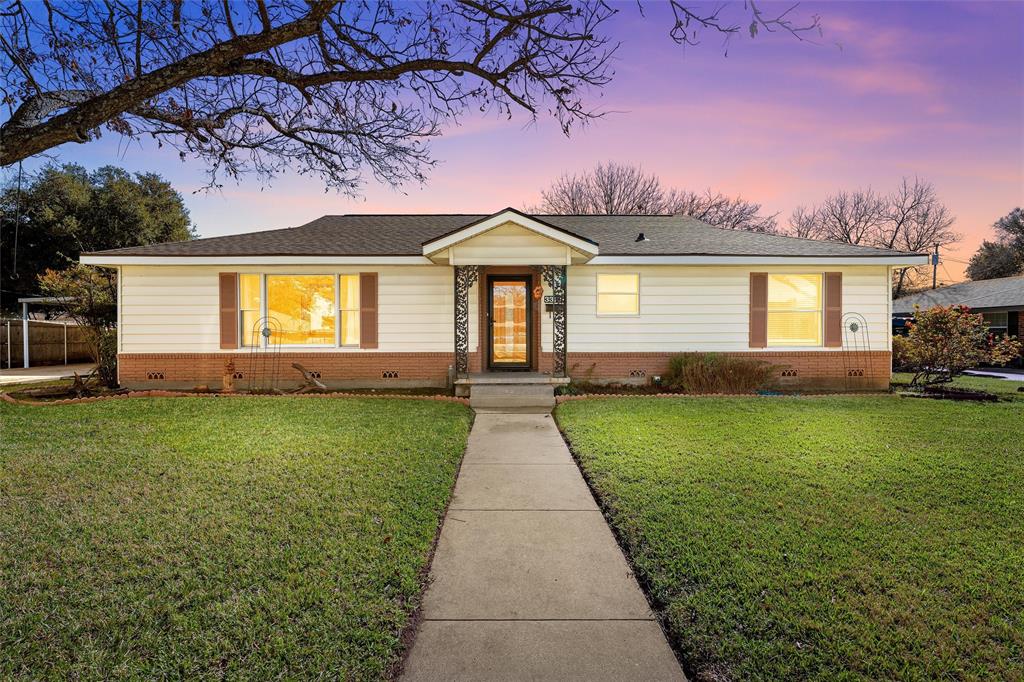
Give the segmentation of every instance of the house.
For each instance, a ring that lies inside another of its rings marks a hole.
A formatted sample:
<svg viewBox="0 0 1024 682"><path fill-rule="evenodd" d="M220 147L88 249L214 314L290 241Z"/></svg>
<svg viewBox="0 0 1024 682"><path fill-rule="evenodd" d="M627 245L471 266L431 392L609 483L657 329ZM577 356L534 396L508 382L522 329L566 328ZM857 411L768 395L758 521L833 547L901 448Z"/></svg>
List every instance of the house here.
<svg viewBox="0 0 1024 682"><path fill-rule="evenodd" d="M978 313L982 314L991 332L997 336L1009 335L1024 339L1024 274L1010 277L965 282L922 292L899 298L893 302L893 333L903 333L907 321L913 320L916 305L924 310L937 306L963 305ZM1019 359L1014 365L1019 366L1023 363Z"/></svg>
<svg viewBox="0 0 1024 682"><path fill-rule="evenodd" d="M119 269L119 367L121 383L130 387L219 385L227 374L244 383L273 370L288 384L301 377L289 365L296 361L330 387L443 386L454 380L459 391L503 379L556 383L568 380L651 382L664 372L670 355L682 352L718 352L766 360L779 366L780 382L797 387L840 387L887 387L891 370L890 287L892 269L926 263L926 255L716 228L684 216L529 215L510 208L491 215L328 215L298 227L82 254L83 263Z"/></svg>

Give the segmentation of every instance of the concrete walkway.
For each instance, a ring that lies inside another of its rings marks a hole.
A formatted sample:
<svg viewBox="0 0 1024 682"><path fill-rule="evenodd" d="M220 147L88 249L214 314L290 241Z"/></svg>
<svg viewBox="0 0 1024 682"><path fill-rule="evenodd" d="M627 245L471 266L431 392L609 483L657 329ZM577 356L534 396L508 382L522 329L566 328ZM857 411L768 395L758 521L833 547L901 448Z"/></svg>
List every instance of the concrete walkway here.
<svg viewBox="0 0 1024 682"><path fill-rule="evenodd" d="M550 415L530 414L478 414L431 568L431 584L426 593L418 633L405 665L404 680L684 680L683 674Z"/></svg>

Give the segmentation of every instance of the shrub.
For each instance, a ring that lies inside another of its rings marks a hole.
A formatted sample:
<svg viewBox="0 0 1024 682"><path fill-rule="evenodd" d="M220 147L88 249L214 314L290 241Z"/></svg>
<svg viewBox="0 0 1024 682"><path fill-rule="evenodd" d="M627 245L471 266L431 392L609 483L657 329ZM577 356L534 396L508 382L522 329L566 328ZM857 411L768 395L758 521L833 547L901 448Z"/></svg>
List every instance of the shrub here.
<svg viewBox="0 0 1024 682"><path fill-rule="evenodd" d="M893 371L902 372L907 372L912 371L910 367L912 355L911 350L911 344L906 336L896 335L892 339L892 354Z"/></svg>
<svg viewBox="0 0 1024 682"><path fill-rule="evenodd" d="M915 309L914 322L908 323L909 331L906 337L899 341L893 339L894 363L915 375L910 385L927 385L949 382L965 370L983 364L1004 364L1021 353L1021 343L1014 337L996 339L989 331L981 314L974 314L965 306L948 306L939 306L923 311Z"/></svg>
<svg viewBox="0 0 1024 682"><path fill-rule="evenodd" d="M38 284L44 294L55 297L60 301L60 308L86 330L91 353L97 365L97 374L104 386L117 387L117 346L116 327L117 274L111 270L76 264L62 271L48 270L38 277Z"/></svg>
<svg viewBox="0 0 1024 682"><path fill-rule="evenodd" d="M741 393L752 392L767 387L771 382L777 367L766 362L754 359L740 358L714 353L685 353L670 357L668 370L663 378L663 384L667 389L689 393Z"/></svg>

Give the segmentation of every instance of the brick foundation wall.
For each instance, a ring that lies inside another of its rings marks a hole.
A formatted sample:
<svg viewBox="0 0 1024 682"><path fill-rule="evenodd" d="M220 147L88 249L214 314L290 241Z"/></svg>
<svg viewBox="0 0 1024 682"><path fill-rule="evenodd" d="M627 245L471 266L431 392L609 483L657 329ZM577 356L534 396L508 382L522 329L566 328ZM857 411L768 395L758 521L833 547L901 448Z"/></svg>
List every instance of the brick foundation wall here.
<svg viewBox="0 0 1024 682"><path fill-rule="evenodd" d="M855 352L829 351L781 351L777 352L730 352L725 355L763 360L779 367L777 383L779 388L831 389L842 390L888 389L891 376L891 353L887 351ZM667 371L669 358L677 353L661 352L635 353L568 353L567 362L570 376L577 380L601 382L619 382L645 383ZM550 367L550 354L546 353L541 362L542 367Z"/></svg>
<svg viewBox="0 0 1024 682"><path fill-rule="evenodd" d="M290 365L295 362L302 364L308 371L320 373L320 380L331 388L406 387L447 386L449 367L454 365L454 353L318 352L281 352L277 354L278 375L281 387L297 386L302 383L301 374ZM227 362L234 360L235 386L240 389L247 388L251 374L264 379L272 370L273 355L265 354L256 363L247 351L235 353L164 353L151 354L123 353L118 355L120 384L131 388L154 387L189 388L198 385L221 388Z"/></svg>
<svg viewBox="0 0 1024 682"><path fill-rule="evenodd" d="M277 355L279 383L283 387L300 385L302 376L290 365L296 361L310 371L319 372L321 381L333 388L447 386L449 367L454 366L454 353L300 352L281 352ZM758 359L778 365L778 384L779 388L853 390L886 389L890 381L891 353L882 351L844 353L840 351L733 353L728 355ZM271 356L266 354L260 362L253 363L249 352L223 353L119 354L119 373L121 384L133 388L189 388L199 385L221 388L226 362L234 359L235 385L241 389L246 387L254 371L260 378L269 371ZM568 353L569 376L577 380L602 382L646 383L666 371L672 352L590 353ZM552 365L551 353L541 353L537 360L538 371L550 373ZM471 371L480 371L482 354L478 351L471 353Z"/></svg>

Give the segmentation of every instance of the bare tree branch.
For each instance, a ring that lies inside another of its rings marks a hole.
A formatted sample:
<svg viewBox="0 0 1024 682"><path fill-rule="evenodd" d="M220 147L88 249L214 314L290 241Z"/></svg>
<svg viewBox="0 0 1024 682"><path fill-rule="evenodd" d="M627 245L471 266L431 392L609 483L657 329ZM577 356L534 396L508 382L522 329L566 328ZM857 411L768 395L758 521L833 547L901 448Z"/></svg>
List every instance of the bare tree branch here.
<svg viewBox="0 0 1024 682"><path fill-rule="evenodd" d="M578 174L564 174L542 191L540 205L531 209L534 213L633 215L639 214L686 215L718 227L760 232L776 232L776 215L761 216L761 205L738 197L732 198L709 189L702 193L677 189L666 190L656 175L645 173L641 167L608 162L596 166L593 170Z"/></svg>
<svg viewBox="0 0 1024 682"><path fill-rule="evenodd" d="M469 111L554 116L565 133L601 115L587 104L588 94L611 79L610 59L617 46L604 33L618 8L602 0L451 0L443 5L392 0L208 0L156 2L120 0L13 2L0 10L0 95L9 115L0 125L0 165L8 165L70 142L88 142L109 130L132 139L147 136L208 164L211 185L222 177L254 172L266 181L287 168L320 176L327 186L355 193L367 168L380 180L393 185L422 178L432 163L425 142ZM673 0L676 41L694 43L696 27L730 36L740 23L724 16L746 16L754 26L800 34L819 25L815 16L808 27L790 21L790 9L771 17L749 0L740 15L733 5L704 15L681 0Z"/></svg>
<svg viewBox="0 0 1024 682"><path fill-rule="evenodd" d="M916 178L903 178L896 190L886 195L879 195L871 190L841 191L829 196L817 207L797 207L790 218L790 233L799 237L820 239L911 252L929 251L936 244L945 245L959 241L961 236L952 229L955 219L946 206L940 201L932 183ZM903 269L897 273L894 283L894 295L899 296L921 273L920 269Z"/></svg>
<svg viewBox="0 0 1024 682"><path fill-rule="evenodd" d="M262 0L203 0L198 3L111 3L64 6L15 3L10 14L0 16L0 69L12 87L6 101L11 115L0 127L0 164L7 165L65 143L90 141L105 128L131 137L147 134L187 155L207 160L215 183L218 176L254 171L268 179L292 164L301 172L319 173L328 186L354 192L365 168L388 184L423 179L423 170L431 164L424 142L472 107L511 114L513 106L535 115L547 108L566 130L595 116L582 102L589 89L603 85L609 78L608 60L613 50L598 30L616 11L601 2L568 3L560 0L455 0L447 11L430 4L287 0L269 5Z"/></svg>

